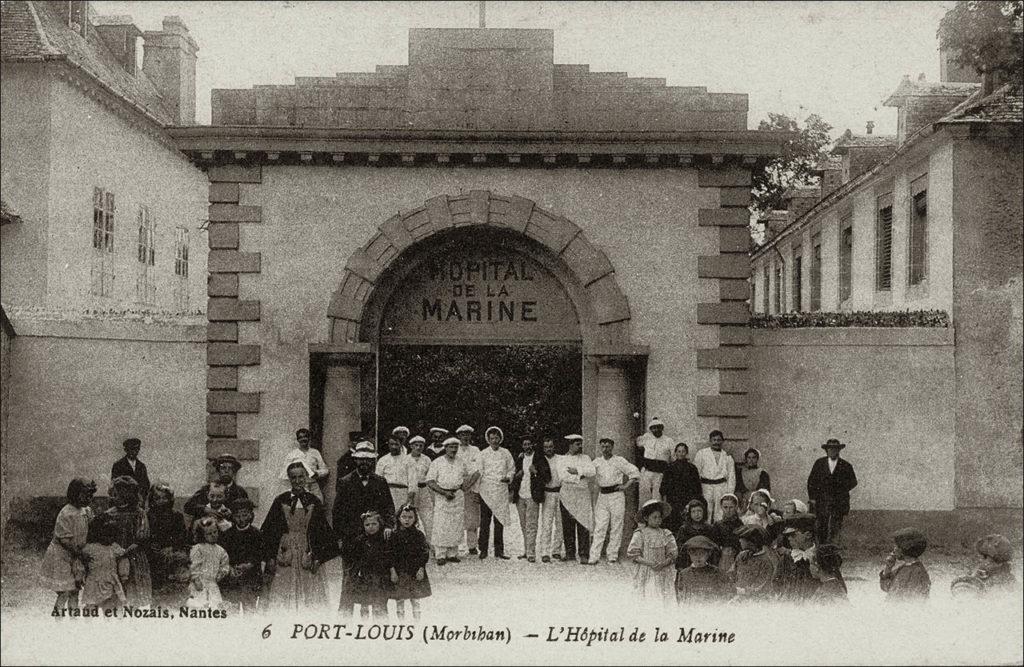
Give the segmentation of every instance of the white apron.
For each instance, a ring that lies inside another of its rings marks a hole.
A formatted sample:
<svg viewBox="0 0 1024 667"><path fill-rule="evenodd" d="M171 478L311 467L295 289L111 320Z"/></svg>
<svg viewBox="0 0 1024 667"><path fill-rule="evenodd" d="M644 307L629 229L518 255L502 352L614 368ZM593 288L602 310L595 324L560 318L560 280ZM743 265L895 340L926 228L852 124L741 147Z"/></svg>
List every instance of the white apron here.
<svg viewBox="0 0 1024 667"><path fill-rule="evenodd" d="M591 493L588 485L567 484L563 482L560 494L560 502L573 517L579 523L589 531L593 531L593 510Z"/></svg>
<svg viewBox="0 0 1024 667"><path fill-rule="evenodd" d="M510 510L508 494L508 484L497 481L493 481L484 479L480 481L480 496L483 502L485 502L497 520L505 527L509 526L510 516Z"/></svg>
<svg viewBox="0 0 1024 667"><path fill-rule="evenodd" d="M465 529L464 524L464 493L460 488L455 494L454 499L449 500L444 496L433 492L434 509L431 542L433 546L446 548L457 547L463 539Z"/></svg>

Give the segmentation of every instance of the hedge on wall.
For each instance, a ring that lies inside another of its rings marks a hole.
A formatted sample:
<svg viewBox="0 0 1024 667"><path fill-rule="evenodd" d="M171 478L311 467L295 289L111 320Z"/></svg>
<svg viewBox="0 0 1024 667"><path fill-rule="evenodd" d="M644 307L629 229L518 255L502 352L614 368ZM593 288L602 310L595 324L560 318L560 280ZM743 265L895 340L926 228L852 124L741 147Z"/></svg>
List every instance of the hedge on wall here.
<svg viewBox="0 0 1024 667"><path fill-rule="evenodd" d="M947 312L939 310L919 310L915 311L877 311L833 312L804 312L775 315L755 314L751 317L750 327L758 329L833 327L928 327L945 328L949 326L949 317Z"/></svg>

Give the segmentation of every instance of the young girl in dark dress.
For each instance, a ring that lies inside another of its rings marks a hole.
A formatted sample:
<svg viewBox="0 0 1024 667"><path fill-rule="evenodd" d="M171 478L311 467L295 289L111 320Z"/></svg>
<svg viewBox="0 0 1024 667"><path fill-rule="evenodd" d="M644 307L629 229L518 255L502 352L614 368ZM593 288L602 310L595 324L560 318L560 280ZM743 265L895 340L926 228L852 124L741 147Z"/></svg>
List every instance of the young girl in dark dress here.
<svg viewBox="0 0 1024 667"><path fill-rule="evenodd" d="M148 608L152 603L152 585L149 562L147 555L149 545L150 533L147 513L140 508L139 487L138 482L132 477L122 476L113 480L109 494L113 505L103 516L113 525L116 532L116 543L125 548L128 571L127 579L123 583L128 605L140 608Z"/></svg>
<svg viewBox="0 0 1024 667"><path fill-rule="evenodd" d="M189 558L188 554L189 542L183 513L173 510L174 492L168 485L159 483L150 488L147 518L150 529L150 537L148 555L154 598L159 602L177 602L184 596L188 577Z"/></svg>
<svg viewBox="0 0 1024 667"><path fill-rule="evenodd" d="M403 619L405 614L404 600L410 600L414 620L419 621L421 616L420 599L431 596L431 586L425 569L429 558L429 549L425 536L416 526L418 514L415 506L407 504L400 509L398 516L399 527L390 537L387 542L387 547L390 558L390 580L393 586L387 598L396 600L396 614L399 619Z"/></svg>
<svg viewBox="0 0 1024 667"><path fill-rule="evenodd" d="M374 619L387 617L389 559L387 552L387 546L382 530L380 513L370 510L361 515L364 533L356 539L352 547L352 586L342 593L339 611L346 616L353 614L356 603L360 605L360 617L367 618L372 613Z"/></svg>

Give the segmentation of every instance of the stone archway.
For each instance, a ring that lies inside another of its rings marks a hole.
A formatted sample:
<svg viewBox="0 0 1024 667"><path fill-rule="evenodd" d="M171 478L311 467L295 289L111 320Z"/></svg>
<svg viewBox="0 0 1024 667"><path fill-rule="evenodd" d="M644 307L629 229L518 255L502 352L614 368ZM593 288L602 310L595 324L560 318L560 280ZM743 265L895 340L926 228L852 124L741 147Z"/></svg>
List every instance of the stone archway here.
<svg viewBox="0 0 1024 667"><path fill-rule="evenodd" d="M443 195L429 199L421 206L392 217L379 227L378 232L348 259L341 282L331 298L328 315L331 320L331 346L342 346L376 341L376 327L366 319L380 316L370 305L375 292L402 255L420 243L441 234L448 234L461 227L487 227L520 235L542 248L545 254L562 266L572 285L566 285L574 294L581 320L584 349L589 354L623 353L630 349L630 311L627 297L617 283L614 268L604 252L589 242L581 228L566 218L545 210L524 197L495 195L488 191L476 190L453 197Z"/></svg>

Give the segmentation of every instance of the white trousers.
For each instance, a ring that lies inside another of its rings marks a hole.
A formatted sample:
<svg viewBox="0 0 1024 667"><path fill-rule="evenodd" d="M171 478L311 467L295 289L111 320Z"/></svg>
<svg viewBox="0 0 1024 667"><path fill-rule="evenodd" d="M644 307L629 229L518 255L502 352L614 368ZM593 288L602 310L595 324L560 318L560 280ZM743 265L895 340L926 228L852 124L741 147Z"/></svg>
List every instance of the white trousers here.
<svg viewBox="0 0 1024 667"><path fill-rule="evenodd" d="M654 499L661 500L660 486L663 474L659 472L653 472L645 469L641 471L639 486L639 502L638 506L641 507L648 501Z"/></svg>
<svg viewBox="0 0 1024 667"><path fill-rule="evenodd" d="M546 492L544 502L541 506L540 517L539 536L537 548L539 553L537 555L542 558L551 556L553 543L558 545L559 551L561 547L560 494L559 492ZM557 540L552 539L553 533L557 534Z"/></svg>
<svg viewBox="0 0 1024 667"><path fill-rule="evenodd" d="M597 498L594 509L594 520L595 524L590 551L589 563L598 563L605 539L608 539L607 557L609 562L615 562L618 558L622 540L623 523L625 510L625 496L622 491L609 494L600 493Z"/></svg>
<svg viewBox="0 0 1024 667"><path fill-rule="evenodd" d="M708 522L712 523L722 518L722 512L720 502L721 498L728 493L732 492L728 484L723 482L718 484L702 484L703 495L708 505L708 513L709 517Z"/></svg>

